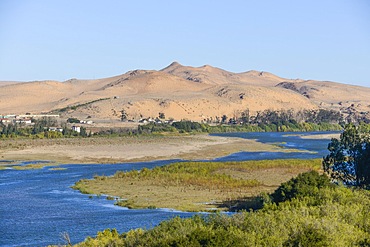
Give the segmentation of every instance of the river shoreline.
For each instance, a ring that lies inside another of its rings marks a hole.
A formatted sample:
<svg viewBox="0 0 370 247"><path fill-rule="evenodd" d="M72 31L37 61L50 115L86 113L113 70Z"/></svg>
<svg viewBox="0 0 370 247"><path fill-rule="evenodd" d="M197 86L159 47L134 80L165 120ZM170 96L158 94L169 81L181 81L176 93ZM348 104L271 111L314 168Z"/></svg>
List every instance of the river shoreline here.
<svg viewBox="0 0 370 247"><path fill-rule="evenodd" d="M128 162L135 162L153 160L182 159L189 160L207 160L222 157L233 153L245 151L263 151L267 152L271 151L280 152L285 150L275 145L261 143L256 141L242 138L212 136L205 134L198 135L162 136L118 137L69 138L57 139L22 139L2 140L0 143L0 160L28 161L37 160L45 160L62 164L87 164L98 163L102 164ZM6 165L6 162L0 162L0 166Z"/></svg>
<svg viewBox="0 0 370 247"><path fill-rule="evenodd" d="M50 244L60 243L60 233L65 232L73 233L71 237L73 242L82 242L86 236L92 236L102 229L115 228L119 232L126 232L135 228L149 228L165 220L176 216L187 217L193 213L156 209L127 210L121 207L113 206L114 202L100 195L116 195L111 191L99 188L95 192L96 196L83 194L69 187L80 180L103 176L111 176L118 171L140 170L146 168L150 170L156 167L172 164L179 158L186 159L191 158L195 160L224 156L228 153L234 154L218 159L213 163L248 160L297 159L320 159L324 154L319 150L326 150L328 139L322 140L303 139L296 136L289 136L289 133L241 133L236 134L213 136L205 135L109 137L76 138L35 140L31 139L1 139L0 144L0 159L9 161L13 160L22 166L34 164L33 168L25 171L6 167L7 162L0 162L3 194L3 199L0 208L5 218L0 222L0 228L5 230L0 244L43 246ZM125 181L129 184L108 185L108 189L121 187L128 191L120 190L123 195L115 194L120 198L130 198L128 193L134 193L133 200L142 193L142 198L149 198L146 194L153 196L153 192L161 192L154 186L161 187L167 205L152 202L142 207L175 208L181 203L186 206L183 210L193 210L185 203L178 201L183 195L188 196L200 191L200 200L194 201L196 209L203 206L210 210L216 207L220 211L224 207L216 202L231 202L234 209L234 196L227 193L225 198L218 198L226 192L212 188L203 190L195 185L167 186L168 190L161 184L157 185L144 180ZM251 187L246 191L231 190L241 196L253 196L262 191L271 192L282 182L304 170L296 170L296 164L292 167L270 166L274 161L266 161L269 167L252 165L253 169L246 169L242 171L236 167L224 167L210 173L231 175L234 179L260 180L261 186ZM126 159L134 156L135 152L138 159L146 159L152 155L156 159L167 159L160 156L155 157L159 152L168 154L167 160L133 163ZM54 162L52 167L36 169L39 160L58 160L64 162ZM115 160L106 156L106 162L100 164L99 155L103 155L109 151ZM64 154L70 150L81 157L71 157ZM140 206L140 202L134 202L131 206ZM167 202L177 204L168 206ZM301 166L304 162L296 161ZM154 198L161 198L155 194ZM284 160L283 164L290 163ZM214 202L218 205L209 204Z"/></svg>

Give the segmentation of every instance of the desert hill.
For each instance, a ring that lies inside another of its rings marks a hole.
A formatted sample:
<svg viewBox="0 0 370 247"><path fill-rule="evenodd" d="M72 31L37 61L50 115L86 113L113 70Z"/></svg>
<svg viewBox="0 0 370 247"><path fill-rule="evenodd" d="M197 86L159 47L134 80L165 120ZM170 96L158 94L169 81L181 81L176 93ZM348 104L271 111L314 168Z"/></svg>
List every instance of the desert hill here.
<svg viewBox="0 0 370 247"><path fill-rule="evenodd" d="M201 83L213 85L236 84L250 85L259 86L273 86L280 82L285 81L292 81L277 76L267 72L254 71L250 71L242 73L234 73L227 71L214 67L207 65L198 68L194 67L187 66L183 66L177 62L173 62L172 64L165 68L161 70L161 71L184 78L185 79Z"/></svg>
<svg viewBox="0 0 370 247"><path fill-rule="evenodd" d="M149 117L156 118L160 112L165 114L166 118L185 119L200 121L206 119L214 119L223 115L230 117L236 117L248 108L252 113L269 109L273 110L288 109L298 110L323 108L345 111L349 109L364 112L370 111L370 88L343 84L333 82L292 79L283 78L267 72L251 71L240 73L234 73L207 65L200 67L184 66L176 62L159 71L151 70L135 70L117 76L95 80L84 80L72 79L64 82L50 81L41 81L18 83L0 83L0 115L13 114L57 112L61 109L68 109L58 112L64 117L77 117L81 119L90 118L97 121L102 120L119 121L123 110L129 119L136 120Z"/></svg>

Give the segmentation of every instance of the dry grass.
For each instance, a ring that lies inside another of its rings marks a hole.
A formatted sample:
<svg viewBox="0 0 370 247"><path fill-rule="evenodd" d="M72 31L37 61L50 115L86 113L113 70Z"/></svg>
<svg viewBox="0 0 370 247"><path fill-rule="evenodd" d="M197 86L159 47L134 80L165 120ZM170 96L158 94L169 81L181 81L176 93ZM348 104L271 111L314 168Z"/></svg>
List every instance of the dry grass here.
<svg viewBox="0 0 370 247"><path fill-rule="evenodd" d="M78 182L76 187L83 193L95 194L105 194L121 198L122 202L120 205L132 208L169 208L187 211L199 211L230 210L232 206L229 202L237 202L244 198L256 196L263 192L271 192L277 188L281 183L286 181L300 173L314 169L319 171L321 164L320 160L273 160L268 161L226 162L227 163L211 162L194 162L174 164L152 170L145 170L140 172L134 171L126 173L118 172L115 176L111 177L98 176L91 180L82 180Z"/></svg>
<svg viewBox="0 0 370 247"><path fill-rule="evenodd" d="M53 163L37 163L35 164L29 164L21 166L12 166L13 169L20 170L28 170L37 169L41 169L48 166L54 166L57 164ZM57 168L53 168L56 170L57 170Z"/></svg>

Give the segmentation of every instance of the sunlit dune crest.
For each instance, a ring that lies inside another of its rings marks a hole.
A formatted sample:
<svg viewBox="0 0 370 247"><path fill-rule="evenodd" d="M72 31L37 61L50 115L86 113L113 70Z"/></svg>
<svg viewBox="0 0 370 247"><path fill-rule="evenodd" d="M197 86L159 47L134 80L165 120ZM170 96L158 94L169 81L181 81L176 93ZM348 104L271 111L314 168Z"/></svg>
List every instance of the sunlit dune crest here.
<svg viewBox="0 0 370 247"><path fill-rule="evenodd" d="M67 113L81 118L89 116L96 119L119 119L122 109L127 113L128 119L137 120L144 117L157 117L159 112L165 113L166 118L186 119L198 121L224 115L232 117L248 109L253 113L269 109L273 110L292 109L297 111L305 109L325 109L342 110L353 106L359 111L366 112L370 110L370 88L325 81L318 81L282 78L271 73L260 71L251 71L240 73L235 73L207 65L199 67L184 66L176 62L174 62L160 71L150 70L133 70L121 75L108 78L93 80L86 80L72 79L64 82L50 81L18 82L6 82L0 83L0 114L16 114L50 112L54 110L87 103L92 101L96 101ZM110 99L97 101L96 100L109 98Z"/></svg>

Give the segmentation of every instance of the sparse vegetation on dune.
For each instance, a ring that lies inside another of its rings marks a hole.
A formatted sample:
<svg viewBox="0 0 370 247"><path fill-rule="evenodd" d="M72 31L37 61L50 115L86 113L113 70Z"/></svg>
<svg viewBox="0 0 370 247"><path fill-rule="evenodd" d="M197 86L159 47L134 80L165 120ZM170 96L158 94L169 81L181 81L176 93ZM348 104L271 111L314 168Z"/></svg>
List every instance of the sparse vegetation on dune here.
<svg viewBox="0 0 370 247"><path fill-rule="evenodd" d="M77 110L78 108L85 107L94 103L101 101L109 100L110 98L108 97L106 98L100 98L95 100L89 101L85 103L77 104L70 106L65 107L51 111L51 113L55 114L56 113L60 113L67 112L71 110Z"/></svg>

